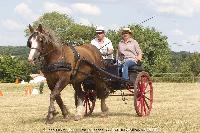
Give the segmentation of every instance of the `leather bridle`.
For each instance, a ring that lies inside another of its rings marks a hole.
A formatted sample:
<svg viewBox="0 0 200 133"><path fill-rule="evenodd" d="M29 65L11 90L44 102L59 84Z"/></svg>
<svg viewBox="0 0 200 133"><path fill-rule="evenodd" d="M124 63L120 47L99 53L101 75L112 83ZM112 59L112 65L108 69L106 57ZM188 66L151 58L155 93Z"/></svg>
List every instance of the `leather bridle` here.
<svg viewBox="0 0 200 133"><path fill-rule="evenodd" d="M43 52L45 51L45 48L44 47L38 48L32 48L31 45L30 40L33 36L37 36L40 34L38 32L34 32L29 38L27 42L27 46L31 49L33 49L37 50L40 54L37 58L33 59L36 60L41 61L41 58L46 56L53 52L55 49L55 48L47 52ZM46 43L46 45L48 45L46 37L43 38L46 39L45 42L42 43ZM42 36L46 36L45 35L41 33ZM51 41L50 43L52 43Z"/></svg>

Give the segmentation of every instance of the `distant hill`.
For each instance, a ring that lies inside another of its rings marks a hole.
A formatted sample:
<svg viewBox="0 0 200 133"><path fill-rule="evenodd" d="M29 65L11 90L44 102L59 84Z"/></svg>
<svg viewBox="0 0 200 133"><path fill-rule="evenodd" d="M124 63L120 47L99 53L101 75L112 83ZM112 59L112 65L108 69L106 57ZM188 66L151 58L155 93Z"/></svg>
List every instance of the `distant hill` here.
<svg viewBox="0 0 200 133"><path fill-rule="evenodd" d="M28 47L24 46L0 46L0 54L3 55L19 56L23 56L24 57L25 55L27 58L30 50ZM182 51L178 52L171 51L172 56L182 56L180 55L185 56L187 56L191 54L193 53L191 53L186 51Z"/></svg>
<svg viewBox="0 0 200 133"><path fill-rule="evenodd" d="M0 55L7 55L14 56L18 56L22 57L27 58L30 50L28 47L24 46L0 46Z"/></svg>

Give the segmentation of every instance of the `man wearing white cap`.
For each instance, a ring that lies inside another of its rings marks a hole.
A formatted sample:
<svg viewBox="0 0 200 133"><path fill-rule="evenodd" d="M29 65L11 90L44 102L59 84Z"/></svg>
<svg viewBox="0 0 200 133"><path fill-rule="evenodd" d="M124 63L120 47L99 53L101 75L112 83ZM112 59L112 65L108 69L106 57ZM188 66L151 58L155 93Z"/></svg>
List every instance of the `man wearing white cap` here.
<svg viewBox="0 0 200 133"><path fill-rule="evenodd" d="M99 49L102 54L103 59L113 59L113 49L112 42L106 37L105 36L105 31L103 27L101 26L100 26L96 28L96 38L91 41L91 44L95 46Z"/></svg>
<svg viewBox="0 0 200 133"><path fill-rule="evenodd" d="M122 59L124 63L122 65L122 77L127 80L129 79L128 72L128 68L132 66L137 64L140 60L141 62L142 56L142 52L138 43L138 42L131 37L132 33L130 29L131 28L123 28L122 31L122 39L119 43L118 48L118 55L119 59Z"/></svg>

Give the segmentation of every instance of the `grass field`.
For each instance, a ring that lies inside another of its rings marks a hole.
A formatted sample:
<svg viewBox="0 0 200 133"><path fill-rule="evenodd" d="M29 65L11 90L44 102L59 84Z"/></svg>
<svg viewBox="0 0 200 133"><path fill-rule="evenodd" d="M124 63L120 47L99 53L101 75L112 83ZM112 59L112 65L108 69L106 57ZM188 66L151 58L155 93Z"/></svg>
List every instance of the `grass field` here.
<svg viewBox="0 0 200 133"><path fill-rule="evenodd" d="M79 132L77 133L84 132L84 133L91 132L121 133L126 132L142 132L179 133L200 133L200 84L179 83L181 84L173 83L154 83L154 99L152 113L147 117L137 117L134 108L133 97L128 97L127 104L122 101L120 97L109 97L107 100L107 104L109 108L109 117L101 117L100 112L100 102L97 100L95 109L92 115L79 121L74 121L73 118L75 110L73 95L73 90L71 86L67 86L62 93L63 100L68 107L71 114L70 120L66 122L62 118L61 112L56 104L56 108L59 113L55 119L55 123L51 125L46 125L45 120L49 103L49 95L50 93L46 86L44 89L44 94L40 95L25 96L24 91L25 85L7 84L0 84L0 89L4 94L4 96L0 97L0 132L4 133L15 132L22 132L26 133L31 132L37 133L44 132L72 132L70 133Z"/></svg>

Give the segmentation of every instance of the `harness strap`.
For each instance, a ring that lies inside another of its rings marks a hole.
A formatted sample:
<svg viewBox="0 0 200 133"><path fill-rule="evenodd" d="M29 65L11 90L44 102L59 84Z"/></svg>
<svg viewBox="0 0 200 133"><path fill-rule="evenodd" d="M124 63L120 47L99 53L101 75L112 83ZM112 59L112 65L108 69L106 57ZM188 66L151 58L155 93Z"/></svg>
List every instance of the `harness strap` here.
<svg viewBox="0 0 200 133"><path fill-rule="evenodd" d="M80 55L74 47L75 46L69 45L68 45L71 49L74 55L75 63L73 70L72 68L72 73L70 77L70 80L74 83L75 82L75 78L77 74L77 73L79 70L81 62L80 57ZM77 67L77 65L79 61L79 65Z"/></svg>
<svg viewBox="0 0 200 133"><path fill-rule="evenodd" d="M79 71L80 67L82 63L85 63L89 65L91 64L93 63L91 63L87 60L84 58L80 59L79 62L78 66L76 66L73 70L73 72L70 77L70 78L73 84L74 82L75 84L75 79L78 73L80 73L88 77L92 75L87 73L86 73L82 71ZM88 62L89 62L89 63L88 64Z"/></svg>

